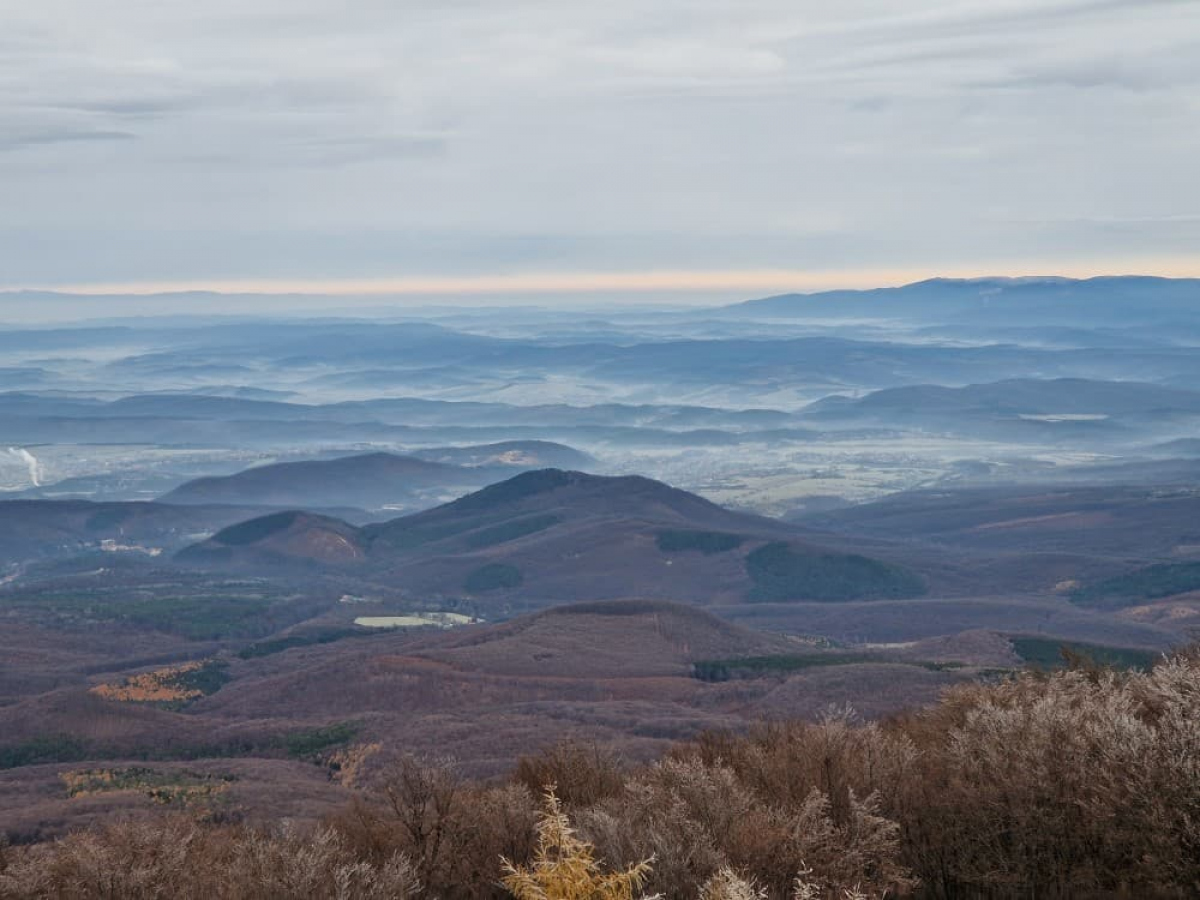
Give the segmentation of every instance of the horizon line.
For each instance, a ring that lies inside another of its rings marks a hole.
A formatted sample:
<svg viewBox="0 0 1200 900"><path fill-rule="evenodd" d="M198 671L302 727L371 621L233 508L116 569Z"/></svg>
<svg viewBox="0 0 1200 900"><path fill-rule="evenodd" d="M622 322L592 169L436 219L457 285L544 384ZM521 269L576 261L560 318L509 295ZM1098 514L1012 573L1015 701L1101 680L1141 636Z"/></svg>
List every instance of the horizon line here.
<svg viewBox="0 0 1200 900"><path fill-rule="evenodd" d="M327 296L331 297L491 295L531 294L652 293L759 291L806 292L846 289L859 290L900 286L933 279L1024 279L1132 277L1200 278L1200 265L1193 258L1111 264L1075 264L957 268L807 269L648 270L617 272L547 272L470 275L383 276L359 278L229 278L24 284L0 286L0 293L52 293L87 296L148 296L188 293ZM1041 269L1051 274L1030 274Z"/></svg>

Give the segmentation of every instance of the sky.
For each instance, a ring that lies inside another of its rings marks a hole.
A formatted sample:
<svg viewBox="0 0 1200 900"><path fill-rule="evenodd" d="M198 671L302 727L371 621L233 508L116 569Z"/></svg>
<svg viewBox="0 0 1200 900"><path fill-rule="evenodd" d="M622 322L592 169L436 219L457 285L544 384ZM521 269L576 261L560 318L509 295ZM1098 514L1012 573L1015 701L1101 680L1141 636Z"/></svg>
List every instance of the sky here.
<svg viewBox="0 0 1200 900"><path fill-rule="evenodd" d="M0 289L55 288L96 292L205 289L439 296L614 294L730 295L897 283L933 274L1200 274L1200 0L970 0L936 3L901 0L586 0L37 0L0 0Z"/></svg>

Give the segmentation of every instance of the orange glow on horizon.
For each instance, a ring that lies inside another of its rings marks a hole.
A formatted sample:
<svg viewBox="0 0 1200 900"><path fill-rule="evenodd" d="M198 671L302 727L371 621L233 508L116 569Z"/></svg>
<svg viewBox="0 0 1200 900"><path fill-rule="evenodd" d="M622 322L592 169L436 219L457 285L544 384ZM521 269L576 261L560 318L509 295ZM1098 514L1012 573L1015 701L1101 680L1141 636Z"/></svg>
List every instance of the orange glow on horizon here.
<svg viewBox="0 0 1200 900"><path fill-rule="evenodd" d="M223 294L302 295L354 297L613 293L717 293L771 291L812 291L896 286L935 277L959 278L1048 275L1082 278L1101 276L1147 274L1169 277L1200 277L1200 260L1176 258L1103 263L1039 264L1015 268L1011 265L916 269L850 269L828 270L798 269L720 270L666 270L660 271L497 274L469 276L406 276L359 278L229 278L113 283L52 284L10 286L9 290L43 290L90 295L120 294L143 295L185 292L210 292Z"/></svg>

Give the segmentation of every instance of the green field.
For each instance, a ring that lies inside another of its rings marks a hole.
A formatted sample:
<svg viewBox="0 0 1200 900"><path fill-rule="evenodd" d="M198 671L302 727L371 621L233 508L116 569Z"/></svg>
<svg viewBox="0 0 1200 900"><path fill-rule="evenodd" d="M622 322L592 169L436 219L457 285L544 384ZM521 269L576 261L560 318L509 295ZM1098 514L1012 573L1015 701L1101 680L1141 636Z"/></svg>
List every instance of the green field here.
<svg viewBox="0 0 1200 900"><path fill-rule="evenodd" d="M1140 601L1158 599L1192 591L1200 590L1200 562L1153 565L1127 574L1108 579L1075 591L1072 596L1072 601L1086 605L1122 602L1126 605Z"/></svg>
<svg viewBox="0 0 1200 900"><path fill-rule="evenodd" d="M863 600L903 599L917 597L925 593L924 584L916 575L898 566L854 554L834 554L797 550L783 542L772 542L752 551L745 559L746 569L754 584L748 599L758 602L805 601L828 602Z"/></svg>
<svg viewBox="0 0 1200 900"><path fill-rule="evenodd" d="M351 722L341 722L327 726L286 732L280 740L288 757L313 761L324 751L347 744L358 734L359 726Z"/></svg>
<svg viewBox="0 0 1200 900"><path fill-rule="evenodd" d="M1123 669L1149 670L1161 655L1154 651L1132 648L1125 648L1031 637L1014 637L1010 639L1015 651L1028 666L1045 669L1065 668L1068 664L1067 655L1063 651L1102 666Z"/></svg>
<svg viewBox="0 0 1200 900"><path fill-rule="evenodd" d="M693 676L699 680L713 682L784 675L808 669L835 666L845 666L870 663L889 663L915 666L932 671L943 671L962 667L962 663L941 663L917 661L906 661L900 662L862 654L841 653L835 654L776 655L705 661L693 663Z"/></svg>
<svg viewBox="0 0 1200 900"><path fill-rule="evenodd" d="M238 651L237 656L242 659L253 659L272 655L294 648L328 644L347 638L368 636L370 632L365 632L357 628L342 628L324 631L291 635L286 637L252 643Z"/></svg>
<svg viewBox="0 0 1200 900"><path fill-rule="evenodd" d="M340 722L326 726L292 729L272 734L233 738L219 742L199 744L172 744L169 736L164 736L164 744L154 746L132 746L82 738L67 734L43 735L13 744L0 745L0 770L10 769L33 765L81 762L91 760L190 761L205 759L248 757L278 758L284 756L295 759L314 760L323 752L350 743L357 735L360 727L354 722Z"/></svg>
<svg viewBox="0 0 1200 900"><path fill-rule="evenodd" d="M665 553L675 553L689 551L697 551L705 555L712 555L737 549L745 542L742 536L730 533L695 530L664 530L658 532L656 537L659 550Z"/></svg>
<svg viewBox="0 0 1200 900"><path fill-rule="evenodd" d="M190 640L219 640L263 637L317 614L329 604L313 597L300 597L277 585L258 580L217 580L182 576L176 579L117 578L90 583L87 589L53 584L5 596L0 602L0 611L6 610L55 627L84 628L96 625L125 625L179 635Z"/></svg>

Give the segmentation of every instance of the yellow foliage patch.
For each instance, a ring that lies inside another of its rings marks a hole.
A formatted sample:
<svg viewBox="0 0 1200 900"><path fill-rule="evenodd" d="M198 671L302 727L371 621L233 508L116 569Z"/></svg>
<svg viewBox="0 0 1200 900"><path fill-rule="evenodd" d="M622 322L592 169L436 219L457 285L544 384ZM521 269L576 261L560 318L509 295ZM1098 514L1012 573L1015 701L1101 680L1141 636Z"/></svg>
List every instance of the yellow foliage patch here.
<svg viewBox="0 0 1200 900"><path fill-rule="evenodd" d="M90 688L89 693L112 701L146 703L187 701L204 696L200 689L180 687L177 682L179 676L200 669L203 663L198 661L160 669L128 677L119 684L101 684Z"/></svg>
<svg viewBox="0 0 1200 900"><path fill-rule="evenodd" d="M142 767L123 769L91 769L62 772L59 776L70 798L78 798L118 792L131 792L143 794L156 804L176 807L189 806L198 801L207 801L226 793L234 777L229 775L218 776L189 772L162 772Z"/></svg>
<svg viewBox="0 0 1200 900"><path fill-rule="evenodd" d="M336 780L345 787L353 788L357 786L365 763L382 748L382 743L371 743L359 744L336 750L326 757L326 763Z"/></svg>
<svg viewBox="0 0 1200 900"><path fill-rule="evenodd" d="M593 846L577 838L552 787L545 793L543 815L537 826L538 842L533 864L529 868L515 866L507 860L502 860L506 874L502 883L516 900L636 900L651 870L649 859L622 871L606 872L594 856Z"/></svg>

